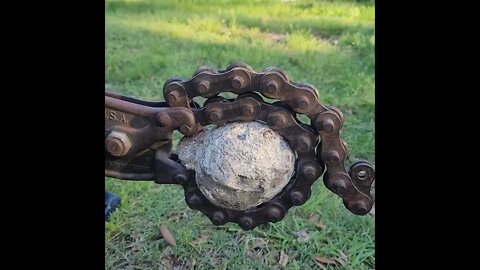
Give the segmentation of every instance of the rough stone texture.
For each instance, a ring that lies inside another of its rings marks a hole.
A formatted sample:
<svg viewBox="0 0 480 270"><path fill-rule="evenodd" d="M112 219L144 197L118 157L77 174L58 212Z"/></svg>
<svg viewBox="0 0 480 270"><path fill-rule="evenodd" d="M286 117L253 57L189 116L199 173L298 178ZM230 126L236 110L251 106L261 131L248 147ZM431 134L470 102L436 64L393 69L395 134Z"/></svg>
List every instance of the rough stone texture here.
<svg viewBox="0 0 480 270"><path fill-rule="evenodd" d="M236 210L245 210L259 205L270 200L284 188L293 175L296 155L286 140L279 134L270 129L267 125L256 122L244 122L242 123L231 123L223 126L207 129L195 137L185 138L180 142L178 154L180 159L185 166L196 171L196 181L202 193L215 205Z"/></svg>

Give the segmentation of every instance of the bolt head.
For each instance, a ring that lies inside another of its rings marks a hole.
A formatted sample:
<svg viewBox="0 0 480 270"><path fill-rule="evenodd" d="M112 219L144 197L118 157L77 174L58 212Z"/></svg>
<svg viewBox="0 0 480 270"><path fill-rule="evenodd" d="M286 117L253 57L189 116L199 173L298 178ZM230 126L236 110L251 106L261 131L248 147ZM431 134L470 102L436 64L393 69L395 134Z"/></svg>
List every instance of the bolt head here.
<svg viewBox="0 0 480 270"><path fill-rule="evenodd" d="M126 155L130 149L132 145L132 144L129 138L126 134L122 132L112 131L107 137L105 143L106 148L108 152L114 156L120 157Z"/></svg>

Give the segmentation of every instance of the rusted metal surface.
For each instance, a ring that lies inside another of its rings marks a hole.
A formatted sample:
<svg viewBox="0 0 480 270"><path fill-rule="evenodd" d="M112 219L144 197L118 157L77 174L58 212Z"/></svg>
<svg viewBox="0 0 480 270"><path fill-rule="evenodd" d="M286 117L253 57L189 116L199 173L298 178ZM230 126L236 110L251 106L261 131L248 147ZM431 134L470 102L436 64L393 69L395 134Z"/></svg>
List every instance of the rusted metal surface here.
<svg viewBox="0 0 480 270"><path fill-rule="evenodd" d="M335 107L325 106L320 103L317 89L311 85L292 82L283 71L277 68L269 68L259 72L244 64L235 64L222 71L205 68L198 69L191 79L184 80L176 78L166 81L163 92L166 102L147 102L106 92L105 115L106 147L105 174L112 177L135 180L136 179L153 180L160 184L179 184L183 186L188 207L202 211L216 225L232 222L238 223L245 231L268 222L281 221L291 207L304 204L311 195L311 185L325 172L323 180L326 187L342 198L346 208L357 215L367 214L373 206L370 189L375 177L374 167L366 161L360 161L353 164L347 172L345 168L346 148L339 135L344 122L343 114ZM270 201L254 208L240 211L225 209L214 205L206 199L200 191L195 180L195 173L181 165L177 156L170 153L173 130L178 130L187 137L200 131L203 126L223 124L236 121L257 121L265 123L271 128L283 136L297 153L296 172L286 187ZM304 114L310 119L311 125L304 124L297 118L297 114ZM202 107L193 102L194 97L208 98ZM237 98L227 99L218 95L227 92L237 94ZM272 103L267 102L264 98L278 100Z"/></svg>
<svg viewBox="0 0 480 270"><path fill-rule="evenodd" d="M167 155L171 152L173 130L178 130L183 134L189 136L195 132L188 127L196 127L196 122L193 112L186 108L171 108L165 103L154 103L138 101L130 98L106 92L105 97L105 176L131 180L154 180L160 183L166 183L173 182L165 179L169 177L169 173L156 174L157 164L162 162L161 156ZM129 142L124 142L127 137Z"/></svg>

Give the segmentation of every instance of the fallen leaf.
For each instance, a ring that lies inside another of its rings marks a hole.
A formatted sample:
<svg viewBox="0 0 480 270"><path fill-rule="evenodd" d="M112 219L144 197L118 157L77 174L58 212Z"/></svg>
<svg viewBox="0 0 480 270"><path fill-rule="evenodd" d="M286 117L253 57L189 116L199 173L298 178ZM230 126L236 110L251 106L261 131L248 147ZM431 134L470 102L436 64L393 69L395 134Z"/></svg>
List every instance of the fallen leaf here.
<svg viewBox="0 0 480 270"><path fill-rule="evenodd" d="M267 245L267 243L264 239L260 238L258 238L254 240L252 245L252 249L253 249Z"/></svg>
<svg viewBox="0 0 480 270"><path fill-rule="evenodd" d="M347 263L348 263L349 260L347 255L341 250L338 250L339 254L340 254L340 258Z"/></svg>
<svg viewBox="0 0 480 270"><path fill-rule="evenodd" d="M308 241L308 235L306 231L307 230L302 230L295 233L298 236L297 239L299 242L304 242Z"/></svg>
<svg viewBox="0 0 480 270"><path fill-rule="evenodd" d="M322 269L325 270L327 269L325 266L318 262L314 260L314 263Z"/></svg>
<svg viewBox="0 0 480 270"><path fill-rule="evenodd" d="M340 258L335 258L335 262L336 261L341 264L341 265L345 267L346 265L347 267L347 262L344 261Z"/></svg>
<svg viewBox="0 0 480 270"><path fill-rule="evenodd" d="M202 234L200 237L190 243L197 245L195 244L203 244L207 242L208 242L209 236L207 235Z"/></svg>
<svg viewBox="0 0 480 270"><path fill-rule="evenodd" d="M336 259L325 257L320 257L318 256L314 257L314 260L322 264L324 264L337 265L338 263L338 262L334 260Z"/></svg>
<svg viewBox="0 0 480 270"><path fill-rule="evenodd" d="M173 236L170 232L166 227L166 226L162 224L160 227L160 232L165 241L168 245L175 246L176 244L175 240Z"/></svg>
<svg viewBox="0 0 480 270"><path fill-rule="evenodd" d="M315 226L317 229L324 230L326 227L327 226L322 223L320 221L319 223L315 224Z"/></svg>
<svg viewBox="0 0 480 270"><path fill-rule="evenodd" d="M311 215L310 213L308 220L311 222L315 223L319 221L320 217L318 214L316 214L312 213Z"/></svg>
<svg viewBox="0 0 480 270"><path fill-rule="evenodd" d="M282 250L281 249L279 261L278 263L283 267L285 267L288 262L288 255Z"/></svg>

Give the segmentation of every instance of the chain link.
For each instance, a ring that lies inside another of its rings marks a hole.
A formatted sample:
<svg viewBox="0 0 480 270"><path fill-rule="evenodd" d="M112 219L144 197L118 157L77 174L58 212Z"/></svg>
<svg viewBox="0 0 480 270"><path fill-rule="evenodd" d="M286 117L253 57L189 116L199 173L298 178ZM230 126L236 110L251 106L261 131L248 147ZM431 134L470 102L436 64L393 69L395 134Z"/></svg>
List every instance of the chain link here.
<svg viewBox="0 0 480 270"><path fill-rule="evenodd" d="M344 163L347 155L345 146L340 137L340 131L344 123L344 117L340 110L334 107L321 105L319 98L318 91L313 85L292 82L284 72L277 68L270 68L257 72L245 64L235 64L222 71L206 68L199 68L190 79L184 80L177 78L171 79L166 82L163 89L165 99L170 107L181 107L191 109L194 113L197 122L194 126L184 125L180 127L183 134L190 135L200 132L203 126L224 124L228 122L245 121L258 121L266 124L285 138L297 153L296 172L288 185L270 201L255 208L241 211L220 208L209 202L200 191L194 178L194 171L189 171L183 184L187 204L192 208L200 210L209 217L214 224L219 225L228 222L236 222L246 231L261 224L280 221L286 214L290 207L304 204L311 195L311 185L324 173L323 180L326 187L342 198L347 209L358 215L368 214L373 205L370 189L375 177L374 167L366 161L360 161L353 164L347 173ZM203 107L193 106L195 97L208 98ZM297 114L305 114L310 120L310 126L297 119ZM221 98L219 94L229 92L239 95L234 99ZM264 98L278 101L269 104Z"/></svg>

